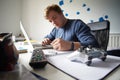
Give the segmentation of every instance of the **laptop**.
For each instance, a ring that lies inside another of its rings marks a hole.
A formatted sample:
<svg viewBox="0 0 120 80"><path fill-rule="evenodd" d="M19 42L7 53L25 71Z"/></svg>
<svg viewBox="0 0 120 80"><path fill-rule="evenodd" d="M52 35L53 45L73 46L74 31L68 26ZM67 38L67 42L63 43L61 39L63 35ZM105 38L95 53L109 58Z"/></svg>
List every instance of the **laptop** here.
<svg viewBox="0 0 120 80"><path fill-rule="evenodd" d="M35 50L33 49L36 48L47 49L51 49L54 48L50 45L47 45L43 46L43 45L39 43L33 44L31 43L29 38L23 26L21 20L20 23L20 28L27 42L29 46L31 51Z"/></svg>

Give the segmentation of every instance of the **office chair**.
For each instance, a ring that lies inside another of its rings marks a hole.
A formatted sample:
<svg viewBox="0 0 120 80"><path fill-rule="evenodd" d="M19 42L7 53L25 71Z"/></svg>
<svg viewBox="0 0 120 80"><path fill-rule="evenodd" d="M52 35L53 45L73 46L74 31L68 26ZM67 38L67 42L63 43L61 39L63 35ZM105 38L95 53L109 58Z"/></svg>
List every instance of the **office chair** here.
<svg viewBox="0 0 120 80"><path fill-rule="evenodd" d="M105 50L106 52L107 49L109 38L110 24L111 23L107 20L106 20L102 22L95 22L86 24L90 27L91 31L91 32L95 37L99 44L100 48Z"/></svg>

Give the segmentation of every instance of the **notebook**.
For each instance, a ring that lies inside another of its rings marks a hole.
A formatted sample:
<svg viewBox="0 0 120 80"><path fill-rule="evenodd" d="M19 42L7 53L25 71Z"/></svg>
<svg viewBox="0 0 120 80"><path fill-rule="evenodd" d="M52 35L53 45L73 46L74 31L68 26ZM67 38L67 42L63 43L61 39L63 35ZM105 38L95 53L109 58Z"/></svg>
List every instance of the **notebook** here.
<svg viewBox="0 0 120 80"><path fill-rule="evenodd" d="M33 49L36 48L47 49L51 49L54 48L50 45L47 45L43 46L42 44L38 43L32 45L32 43L31 43L29 38L23 26L21 20L20 22L20 28L27 42L29 46L31 51L35 50Z"/></svg>

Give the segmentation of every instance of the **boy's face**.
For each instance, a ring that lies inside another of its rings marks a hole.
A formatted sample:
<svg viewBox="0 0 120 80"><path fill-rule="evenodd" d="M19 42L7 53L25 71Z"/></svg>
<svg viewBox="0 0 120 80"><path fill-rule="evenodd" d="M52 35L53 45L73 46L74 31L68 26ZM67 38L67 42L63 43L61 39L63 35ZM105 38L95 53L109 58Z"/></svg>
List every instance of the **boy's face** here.
<svg viewBox="0 0 120 80"><path fill-rule="evenodd" d="M48 15L48 19L50 23L51 22L53 25L54 26L59 28L63 26L64 24L64 17L62 13L59 13L54 11L50 11Z"/></svg>

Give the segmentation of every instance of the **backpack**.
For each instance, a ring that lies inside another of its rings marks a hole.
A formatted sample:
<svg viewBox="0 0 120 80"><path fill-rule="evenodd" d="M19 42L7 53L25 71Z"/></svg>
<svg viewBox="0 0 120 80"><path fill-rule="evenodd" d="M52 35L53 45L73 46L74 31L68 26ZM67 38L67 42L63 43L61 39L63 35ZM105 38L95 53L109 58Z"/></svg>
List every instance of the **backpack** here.
<svg viewBox="0 0 120 80"><path fill-rule="evenodd" d="M17 62L18 58L19 57L18 52L12 40L12 33L0 33L0 71L10 71L14 69Z"/></svg>

